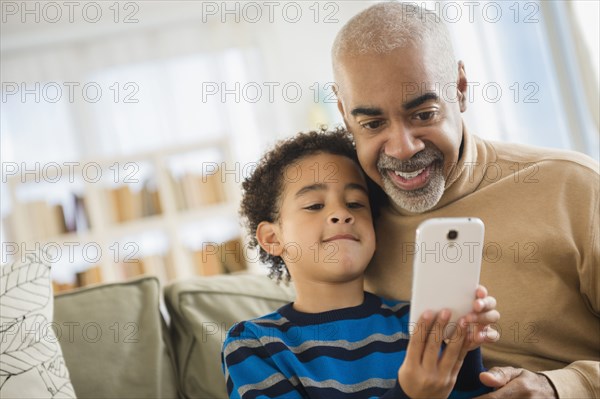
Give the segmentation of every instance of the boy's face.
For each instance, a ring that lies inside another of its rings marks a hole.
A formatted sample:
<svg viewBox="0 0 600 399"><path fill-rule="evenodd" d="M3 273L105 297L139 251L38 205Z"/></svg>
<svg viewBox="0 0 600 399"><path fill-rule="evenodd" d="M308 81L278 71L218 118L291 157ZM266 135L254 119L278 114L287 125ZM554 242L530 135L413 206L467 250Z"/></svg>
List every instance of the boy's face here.
<svg viewBox="0 0 600 399"><path fill-rule="evenodd" d="M350 159L344 156L321 153L303 158L286 168L278 222L273 224L279 243L279 249L293 280L297 283L301 281L334 283L348 281L362 275L375 250L375 236L365 179L358 165Z"/></svg>

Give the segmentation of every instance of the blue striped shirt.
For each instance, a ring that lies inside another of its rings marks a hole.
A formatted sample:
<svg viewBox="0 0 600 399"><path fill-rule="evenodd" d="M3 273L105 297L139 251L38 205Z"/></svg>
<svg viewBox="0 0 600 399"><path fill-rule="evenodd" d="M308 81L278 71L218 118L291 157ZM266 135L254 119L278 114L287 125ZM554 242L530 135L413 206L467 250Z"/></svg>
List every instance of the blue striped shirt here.
<svg viewBox="0 0 600 399"><path fill-rule="evenodd" d="M290 303L272 313L256 319L239 323L230 329L224 342L222 354L223 368L230 398L301 398L322 399L406 398L397 380L397 372L405 357L408 340L409 307L407 303L387 300L365 292L365 301L359 306L312 314L297 312ZM477 396L490 391L479 382L478 374L483 370L480 352L478 348L467 355L450 398L465 398Z"/></svg>

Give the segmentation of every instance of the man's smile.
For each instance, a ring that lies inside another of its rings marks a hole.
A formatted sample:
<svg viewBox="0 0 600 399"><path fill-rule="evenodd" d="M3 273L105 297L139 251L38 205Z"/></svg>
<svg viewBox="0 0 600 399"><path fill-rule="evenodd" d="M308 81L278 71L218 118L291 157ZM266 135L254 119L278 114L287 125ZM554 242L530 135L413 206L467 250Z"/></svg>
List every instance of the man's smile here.
<svg viewBox="0 0 600 399"><path fill-rule="evenodd" d="M387 174L391 181L399 188L403 190L409 191L421 188L425 186L429 181L430 171L434 166L433 162L424 168L419 169L412 172L403 172L392 170L388 170Z"/></svg>

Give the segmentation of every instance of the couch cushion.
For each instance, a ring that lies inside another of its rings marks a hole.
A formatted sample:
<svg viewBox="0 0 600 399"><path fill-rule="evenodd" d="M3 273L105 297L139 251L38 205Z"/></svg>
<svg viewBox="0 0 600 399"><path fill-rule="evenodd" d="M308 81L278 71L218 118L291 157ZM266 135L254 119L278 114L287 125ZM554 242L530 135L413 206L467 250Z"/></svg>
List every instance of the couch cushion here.
<svg viewBox="0 0 600 399"><path fill-rule="evenodd" d="M165 300L171 316L171 334L176 355L180 391L184 397L210 399L227 398L225 381L221 366L221 349L228 329L237 322L257 317L275 310L294 299L294 292L291 286L278 285L264 275L237 274L208 277L198 277L191 280L173 283L165 288Z"/></svg>
<svg viewBox="0 0 600 399"><path fill-rule="evenodd" d="M53 303L52 288L50 276L50 264L44 260L47 254L40 252L23 255L23 258L10 265L3 265L0 274L0 397L5 398L74 398L75 394L69 377L69 373L52 324Z"/></svg>
<svg viewBox="0 0 600 399"><path fill-rule="evenodd" d="M174 366L165 341L166 327L159 310L160 290L158 280L152 276L125 282L95 286L55 296L55 325L59 331L60 341L77 396L83 398L176 398L177 394L174 371Z"/></svg>

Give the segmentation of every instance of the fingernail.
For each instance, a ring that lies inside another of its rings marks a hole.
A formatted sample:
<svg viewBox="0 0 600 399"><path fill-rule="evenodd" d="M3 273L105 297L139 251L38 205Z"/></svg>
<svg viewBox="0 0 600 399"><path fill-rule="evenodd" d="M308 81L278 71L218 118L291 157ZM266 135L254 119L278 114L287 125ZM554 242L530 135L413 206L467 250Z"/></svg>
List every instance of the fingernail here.
<svg viewBox="0 0 600 399"><path fill-rule="evenodd" d="M486 332L488 338L491 339L496 340L500 338L500 336L499 332L493 329L491 329Z"/></svg>

